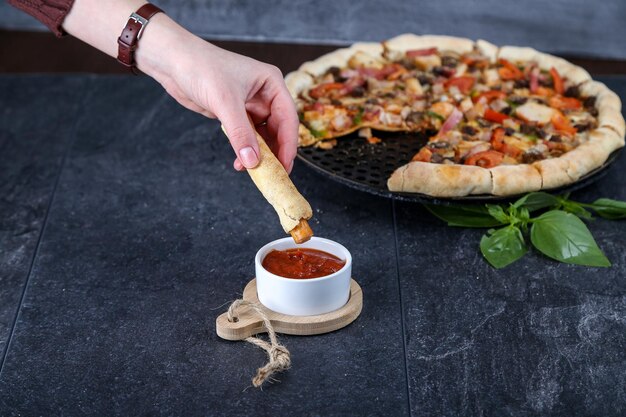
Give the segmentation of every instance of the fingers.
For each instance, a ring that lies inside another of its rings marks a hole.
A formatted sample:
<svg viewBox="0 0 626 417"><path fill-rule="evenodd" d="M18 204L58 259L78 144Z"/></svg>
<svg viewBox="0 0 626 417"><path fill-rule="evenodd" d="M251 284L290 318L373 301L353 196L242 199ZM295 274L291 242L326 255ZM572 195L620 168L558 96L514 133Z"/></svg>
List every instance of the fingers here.
<svg viewBox="0 0 626 417"><path fill-rule="evenodd" d="M225 129L229 140L241 164L246 168L253 168L259 163L259 148L255 133L251 125L243 103L228 102L224 102L219 113L217 115Z"/></svg>
<svg viewBox="0 0 626 417"><path fill-rule="evenodd" d="M272 101L271 106L271 113L268 119L268 130L274 135L278 148L278 152L277 156L287 171L290 172L297 151L298 131L299 122L295 106L291 97L284 84Z"/></svg>
<svg viewBox="0 0 626 417"><path fill-rule="evenodd" d="M238 158L234 161L233 165L234 169L238 171L243 171L245 168L241 162L240 162Z"/></svg>

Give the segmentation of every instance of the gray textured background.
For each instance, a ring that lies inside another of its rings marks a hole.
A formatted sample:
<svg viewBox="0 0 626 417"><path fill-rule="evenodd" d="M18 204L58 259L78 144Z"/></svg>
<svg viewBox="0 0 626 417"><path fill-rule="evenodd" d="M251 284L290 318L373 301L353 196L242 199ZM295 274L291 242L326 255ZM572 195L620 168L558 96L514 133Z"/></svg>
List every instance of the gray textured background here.
<svg viewBox="0 0 626 417"><path fill-rule="evenodd" d="M598 2L587 0L484 0L450 0L436 1L366 0L358 2L351 0L323 0L317 1L289 0L153 0L190 30L205 37L223 39L338 44L361 40L381 40L404 32L445 34L487 39L497 44L514 44L531 46L549 52L594 57L626 59L626 0L609 0ZM37 22L2 2L0 6L0 27L12 29L43 29Z"/></svg>

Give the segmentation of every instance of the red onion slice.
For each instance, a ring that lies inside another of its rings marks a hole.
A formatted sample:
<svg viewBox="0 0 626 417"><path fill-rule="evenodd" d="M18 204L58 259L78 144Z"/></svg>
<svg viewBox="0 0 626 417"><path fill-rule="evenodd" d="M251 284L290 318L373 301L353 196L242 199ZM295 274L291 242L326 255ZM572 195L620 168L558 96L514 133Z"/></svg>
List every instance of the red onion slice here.
<svg viewBox="0 0 626 417"><path fill-rule="evenodd" d="M531 71L530 74L530 89L531 93L535 93L538 90L539 86L539 68L535 66Z"/></svg>
<svg viewBox="0 0 626 417"><path fill-rule="evenodd" d="M438 135L442 135L456 127L459 122L463 119L463 114L460 110L455 107L453 111L445 121L442 126L440 130Z"/></svg>

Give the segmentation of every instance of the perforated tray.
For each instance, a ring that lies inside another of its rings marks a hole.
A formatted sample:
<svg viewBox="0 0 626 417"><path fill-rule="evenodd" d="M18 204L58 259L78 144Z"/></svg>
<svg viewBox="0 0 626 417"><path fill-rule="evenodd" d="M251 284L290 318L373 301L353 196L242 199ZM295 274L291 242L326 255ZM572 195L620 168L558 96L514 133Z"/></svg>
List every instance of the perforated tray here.
<svg viewBox="0 0 626 417"><path fill-rule="evenodd" d="M370 144L364 139L359 137L356 133L337 139L337 145L329 150L311 147L298 149L298 158L314 170L331 179L356 189L387 198L433 204L450 204L456 202L485 202L506 201L516 199L520 195L512 196L474 195L470 196L450 198L438 198L418 193L410 193L392 192L387 189L387 180L395 169L405 164L427 143L428 135L376 132L376 136L384 140L377 144ZM600 167L581 178L575 183L548 191L552 193L561 193L570 192L588 185L598 180L606 174L606 170L618 157L621 149L612 153L604 164Z"/></svg>

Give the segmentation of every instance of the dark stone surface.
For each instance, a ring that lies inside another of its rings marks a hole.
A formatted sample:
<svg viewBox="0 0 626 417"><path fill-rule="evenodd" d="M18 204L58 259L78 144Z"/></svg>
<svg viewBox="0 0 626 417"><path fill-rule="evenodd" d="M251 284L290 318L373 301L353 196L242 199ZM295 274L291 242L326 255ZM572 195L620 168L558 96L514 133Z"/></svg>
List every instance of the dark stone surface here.
<svg viewBox="0 0 626 417"><path fill-rule="evenodd" d="M214 320L252 277L255 251L270 240L284 236L275 215L246 176L232 170L232 151L216 123L184 110L149 80L108 78L95 82L85 112L78 122L76 142L60 180L7 361L0 380L0 415L53 413L69 415L346 415L382 414L391 409L396 416L408 415L407 394L391 206L389 201L379 200L321 181L308 171L297 168L293 178L316 209L315 233L342 242L354 253L354 273L365 291L365 307L359 320L341 331L318 337L282 337L293 355L293 369L277 377L282 381L263 390L249 389L251 376L265 359L263 352L247 344L221 341L214 333ZM132 98L136 117L127 117L121 107ZM364 237L375 236L376 244Z"/></svg>
<svg viewBox="0 0 626 417"><path fill-rule="evenodd" d="M58 120L58 131L76 137L59 180L0 379L0 416L8 415L304 415L318 416L407 415L474 415L497 416L555 415L622 416L626 411L626 266L624 222L595 221L590 229L614 265L609 270L556 264L533 251L515 265L497 272L487 265L477 249L482 231L448 228L417 205L397 204L347 189L297 165L292 178L316 210L313 227L317 234L344 243L354 255L354 275L364 289L365 305L359 320L341 331L317 337L280 337L293 354L293 367L262 391L251 388L250 378L265 359L262 351L243 342L224 342L214 334L214 320L241 291L253 273L253 257L259 246L284 235L275 215L246 176L231 169L233 154L217 123L183 110L154 83L144 78L42 77L22 78L0 77L0 91L6 91L8 103L31 84L47 92L62 93L45 87L54 81L86 86L80 117L61 116L32 123ZM624 177L618 173L626 167L624 154L603 180L574 196L585 202L604 195L626 200ZM41 145L43 178L48 166L58 167L59 155ZM16 116L3 119L2 131L18 131L24 121ZM605 80L625 98L626 77ZM2 184L23 178L8 171L2 171ZM14 151L13 161L32 148L22 146ZM27 192L50 189L25 182ZM132 99L132 116L120 108Z"/></svg>
<svg viewBox="0 0 626 417"><path fill-rule="evenodd" d="M548 2L540 0L505 0L469 1L463 0L420 1L397 0L382 2L374 0L359 1L339 0L300 1L284 0L241 0L237 1L189 0L183 2L174 0L161 0L156 3L181 24L199 35L215 39L252 40L315 43L350 43L354 41L380 41L402 33L439 34L486 39L501 45L528 45L548 52L604 58L626 59L626 43L618 41L626 37L626 27L623 23L626 16L626 2L619 0L603 1L600 8L597 2L582 0L555 0ZM44 29L41 24L29 16L11 7L5 2L0 2L0 27L14 29Z"/></svg>
<svg viewBox="0 0 626 417"><path fill-rule="evenodd" d="M83 93L83 80L70 78L58 79L58 83L51 83L49 78L29 77L5 77L0 85L0 361L2 363L8 340L38 241L55 182L59 174L64 153L72 140L75 114Z"/></svg>
<svg viewBox="0 0 626 417"><path fill-rule="evenodd" d="M451 415L522 416L624 416L626 410L626 224L598 219L591 224L590 231L613 264L612 268L591 268L559 264L532 250L520 261L502 270L495 271L482 258L478 245L484 230L458 229L447 227L417 204L396 204L399 265L405 320L411 408L414 415L432 416ZM606 176L595 184L572 195L572 199L586 203L603 196L626 200L626 181L620 173L626 169L626 154L622 155ZM602 79L625 100L626 84L622 76Z"/></svg>

